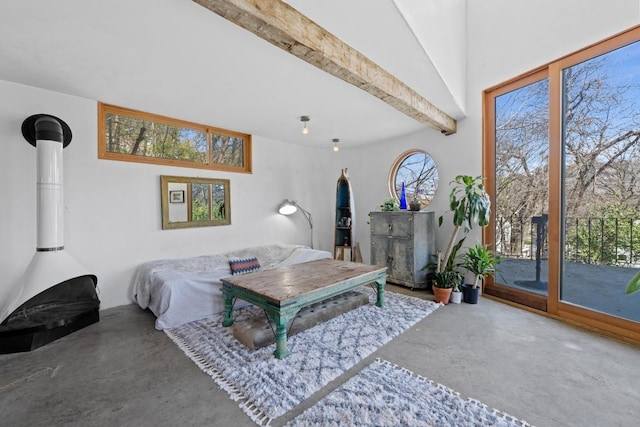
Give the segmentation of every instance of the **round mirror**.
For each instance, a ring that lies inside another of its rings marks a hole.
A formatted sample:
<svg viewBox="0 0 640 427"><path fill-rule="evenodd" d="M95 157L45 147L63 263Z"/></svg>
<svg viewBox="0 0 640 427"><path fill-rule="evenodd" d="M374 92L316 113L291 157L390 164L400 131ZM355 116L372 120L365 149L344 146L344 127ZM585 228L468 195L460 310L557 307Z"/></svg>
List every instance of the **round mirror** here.
<svg viewBox="0 0 640 427"><path fill-rule="evenodd" d="M438 172L435 162L432 157L422 150L414 149L403 153L395 162L391 170L389 182L389 188L391 196L400 199L402 186L404 182L406 199L408 204L415 200L419 202L421 210L428 205L432 199L437 189L438 183Z"/></svg>

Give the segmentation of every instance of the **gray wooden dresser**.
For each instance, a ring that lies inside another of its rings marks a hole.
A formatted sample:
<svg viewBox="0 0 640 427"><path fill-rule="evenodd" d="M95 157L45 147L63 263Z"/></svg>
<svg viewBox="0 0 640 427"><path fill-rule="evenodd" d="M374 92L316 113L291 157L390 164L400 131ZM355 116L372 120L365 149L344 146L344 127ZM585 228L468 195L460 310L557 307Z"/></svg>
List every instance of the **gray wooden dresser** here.
<svg viewBox="0 0 640 427"><path fill-rule="evenodd" d="M420 211L397 211L393 212L370 212L371 248L371 264L388 267L387 276L387 281L412 288L422 289L429 287L426 278L428 271L423 269L428 262L434 262L436 253L435 242L435 219L434 212Z"/></svg>

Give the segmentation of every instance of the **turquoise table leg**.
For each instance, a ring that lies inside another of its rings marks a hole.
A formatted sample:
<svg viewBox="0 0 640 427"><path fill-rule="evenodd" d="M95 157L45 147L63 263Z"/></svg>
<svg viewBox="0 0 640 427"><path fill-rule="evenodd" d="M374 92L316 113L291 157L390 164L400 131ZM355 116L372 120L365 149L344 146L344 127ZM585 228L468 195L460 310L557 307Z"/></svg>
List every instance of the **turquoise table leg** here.
<svg viewBox="0 0 640 427"><path fill-rule="evenodd" d="M283 359L287 357L289 353L287 346L287 328L289 321L294 318L296 313L274 313L270 315L276 326L276 348L274 354L277 359Z"/></svg>
<svg viewBox="0 0 640 427"><path fill-rule="evenodd" d="M287 341L286 324L276 324L276 349L274 354L277 359L283 359L288 356L289 353L287 347Z"/></svg>
<svg viewBox="0 0 640 427"><path fill-rule="evenodd" d="M223 288L223 293L225 309L225 315L224 313L223 323L222 323L224 327L232 326L234 321L233 318L233 296Z"/></svg>
<svg viewBox="0 0 640 427"><path fill-rule="evenodd" d="M384 305L384 288L386 281L386 275L385 277L376 281L377 289L377 297L376 306L381 307L385 306Z"/></svg>

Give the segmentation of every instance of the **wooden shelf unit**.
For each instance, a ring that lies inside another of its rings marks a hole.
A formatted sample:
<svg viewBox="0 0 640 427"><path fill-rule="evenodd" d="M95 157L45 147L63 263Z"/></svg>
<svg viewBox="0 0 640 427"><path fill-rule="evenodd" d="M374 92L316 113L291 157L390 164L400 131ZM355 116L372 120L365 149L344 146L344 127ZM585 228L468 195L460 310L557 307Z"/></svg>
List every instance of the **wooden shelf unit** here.
<svg viewBox="0 0 640 427"><path fill-rule="evenodd" d="M355 237L355 211L351 186L350 182L347 175L347 170L343 169L337 182L336 189L335 228L334 229L334 258L336 259L352 261L356 260L357 245L354 241Z"/></svg>

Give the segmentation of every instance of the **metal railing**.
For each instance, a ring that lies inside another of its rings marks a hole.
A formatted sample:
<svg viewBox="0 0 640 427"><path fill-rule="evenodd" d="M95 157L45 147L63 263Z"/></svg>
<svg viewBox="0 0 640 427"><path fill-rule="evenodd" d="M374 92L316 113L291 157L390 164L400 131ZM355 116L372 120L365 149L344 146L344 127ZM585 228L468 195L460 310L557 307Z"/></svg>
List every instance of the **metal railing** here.
<svg viewBox="0 0 640 427"><path fill-rule="evenodd" d="M640 218L592 217L572 217L566 219L564 232L565 242L565 260L573 262L590 264L640 267ZM503 256L507 257L529 259L535 259L538 246L540 246L540 255L543 259L547 257L548 245L546 223L543 215L530 218L516 217L498 217L496 233L496 251Z"/></svg>

